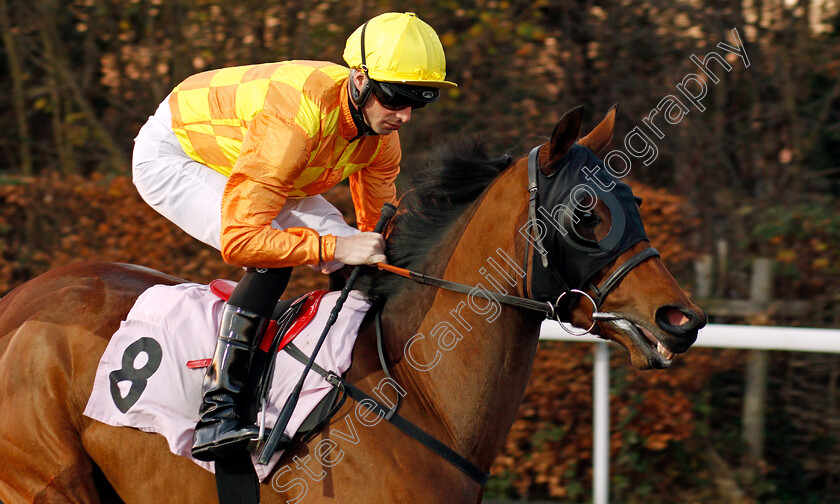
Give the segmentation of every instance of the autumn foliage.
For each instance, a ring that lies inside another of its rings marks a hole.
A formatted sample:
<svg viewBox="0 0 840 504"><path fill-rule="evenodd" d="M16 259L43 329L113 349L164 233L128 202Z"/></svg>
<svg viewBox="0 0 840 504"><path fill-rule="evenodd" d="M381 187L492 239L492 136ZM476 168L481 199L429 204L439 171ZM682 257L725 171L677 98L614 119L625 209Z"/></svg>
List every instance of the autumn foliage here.
<svg viewBox="0 0 840 504"><path fill-rule="evenodd" d="M96 173L88 177L77 175L63 176L54 173L43 177L7 179L0 184L0 252L3 260L0 266L0 293L4 293L26 280L57 266L80 260L95 260L132 263L156 269L191 281L208 282L216 277L236 279L242 274L240 269L224 263L217 251L193 238L159 215L140 198L129 177L122 175L108 176ZM323 287L325 281L307 268L299 268L295 275L297 283L294 291ZM334 197L340 208L349 206L349 194Z"/></svg>
<svg viewBox="0 0 840 504"><path fill-rule="evenodd" d="M702 475L691 472L701 466L702 456L688 457L685 452L700 443L696 431L703 418L697 408L697 396L713 374L739 365L741 358L721 359L721 352L694 348L670 369L663 372L641 372L631 368L625 351L614 351L612 356L610 453L613 493L622 498L616 502L630 502L642 485L660 494L680 492L687 479L693 478L691 485L697 485ZM525 399L504 448L493 469L507 497L559 498L564 502L585 502L592 483L593 418L592 413L592 349L590 345L564 342L547 342L539 349Z"/></svg>

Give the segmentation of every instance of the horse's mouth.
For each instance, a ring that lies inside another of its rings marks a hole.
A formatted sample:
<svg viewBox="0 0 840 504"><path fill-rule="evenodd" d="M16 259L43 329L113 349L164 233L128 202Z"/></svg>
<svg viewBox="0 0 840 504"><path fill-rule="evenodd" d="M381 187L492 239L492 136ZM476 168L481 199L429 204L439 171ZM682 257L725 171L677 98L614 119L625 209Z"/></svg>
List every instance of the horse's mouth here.
<svg viewBox="0 0 840 504"><path fill-rule="evenodd" d="M600 322L606 325L612 332L619 333L609 338L626 347L630 353L633 364L640 369L664 369L669 367L680 354L668 350L662 342L656 337L654 333L641 325L621 316L610 314L614 316ZM615 337L619 335L625 338Z"/></svg>

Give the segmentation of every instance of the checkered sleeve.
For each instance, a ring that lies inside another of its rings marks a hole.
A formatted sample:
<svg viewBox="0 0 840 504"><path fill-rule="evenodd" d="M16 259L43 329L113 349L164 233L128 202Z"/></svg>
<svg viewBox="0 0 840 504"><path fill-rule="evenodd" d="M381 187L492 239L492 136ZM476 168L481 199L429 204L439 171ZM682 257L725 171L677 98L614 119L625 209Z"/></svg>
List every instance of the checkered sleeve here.
<svg viewBox="0 0 840 504"><path fill-rule="evenodd" d="M394 133L380 138L380 149L369 166L351 175L349 179L351 191L357 218L357 226L362 231L373 231L381 213L382 205L387 202L395 203L396 199L395 180L400 170L401 151L398 133Z"/></svg>
<svg viewBox="0 0 840 504"><path fill-rule="evenodd" d="M240 157L234 165L225 188L222 204L221 252L226 262L240 266L273 268L319 263L320 237L316 231L306 228L272 229L271 223L285 203L296 179L305 168L312 149L312 142L304 130L293 121L270 112L263 112L254 118L243 141Z"/></svg>

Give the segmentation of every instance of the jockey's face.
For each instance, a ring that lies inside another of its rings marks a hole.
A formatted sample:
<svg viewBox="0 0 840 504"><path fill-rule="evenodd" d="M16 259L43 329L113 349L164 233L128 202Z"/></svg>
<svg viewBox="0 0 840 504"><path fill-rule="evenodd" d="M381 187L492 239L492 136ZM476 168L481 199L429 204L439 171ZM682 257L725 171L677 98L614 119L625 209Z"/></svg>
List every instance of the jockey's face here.
<svg viewBox="0 0 840 504"><path fill-rule="evenodd" d="M411 119L412 110L410 106L399 110L393 110L386 108L379 103L375 96L371 93L362 108L362 112L366 123L374 132L380 135L387 135L399 129L402 125ZM353 77L354 85L360 90L363 88L366 78L362 72L354 72Z"/></svg>

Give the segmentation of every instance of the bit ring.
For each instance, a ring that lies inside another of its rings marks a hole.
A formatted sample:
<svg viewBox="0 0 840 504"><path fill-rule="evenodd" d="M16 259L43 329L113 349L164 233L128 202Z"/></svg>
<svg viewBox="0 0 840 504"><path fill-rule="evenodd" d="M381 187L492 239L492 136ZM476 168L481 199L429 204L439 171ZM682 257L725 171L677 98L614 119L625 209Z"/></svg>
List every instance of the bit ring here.
<svg viewBox="0 0 840 504"><path fill-rule="evenodd" d="M597 312L597 306L593 298L583 291L578 289L572 289L562 293L555 302L555 306L559 305L562 298L566 295L571 293L580 295L588 299L592 303L593 309L593 313ZM559 314L555 310L554 317L560 324L564 331L574 336L582 336L590 332L598 322L594 319L590 327L582 332L575 332L566 327L560 320Z"/></svg>

